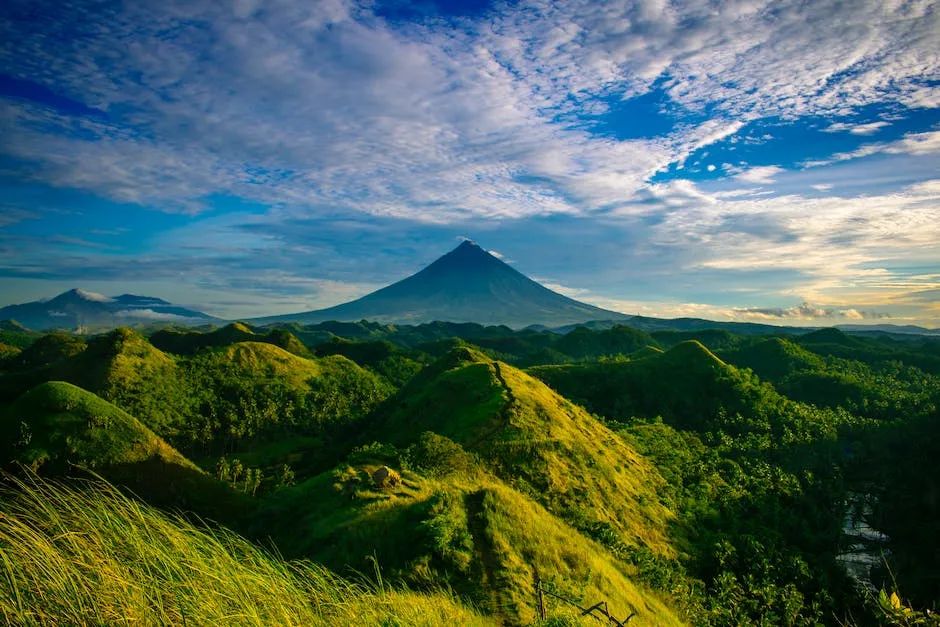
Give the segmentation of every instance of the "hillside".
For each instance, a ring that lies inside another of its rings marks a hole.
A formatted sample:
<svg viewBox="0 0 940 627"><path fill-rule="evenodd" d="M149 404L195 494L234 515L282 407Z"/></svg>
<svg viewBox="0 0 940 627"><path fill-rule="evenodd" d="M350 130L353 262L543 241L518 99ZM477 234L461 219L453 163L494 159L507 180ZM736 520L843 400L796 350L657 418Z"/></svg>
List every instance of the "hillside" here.
<svg viewBox="0 0 940 627"><path fill-rule="evenodd" d="M366 437L406 446L420 432L431 431L459 443L468 451L479 455L495 474L576 527L606 526L623 544L648 547L664 554L672 553L664 531L672 514L659 504L656 491L662 480L653 468L619 438L589 414L518 369L490 359L469 348L457 348L421 372L409 384L377 410L377 420Z"/></svg>
<svg viewBox="0 0 940 627"><path fill-rule="evenodd" d="M456 597L503 624L532 623L536 614L535 581L585 606L604 600L618 619L637 612L630 624L850 624L853 616L877 624L879 610L859 594L851 578L858 571L877 589L900 584L914 606L931 607L937 558L929 520L937 482L928 469L940 398L940 378L921 367L940 355L936 340L849 336L829 329L795 337L739 335L723 329L641 331L622 325L585 325L566 333L448 322L396 326L362 321L260 329L241 324L195 333L175 331L151 336L177 339L176 353L163 351L138 332L124 328L87 338L58 332L36 337L4 361L0 378L0 463L20 462L48 477L87 477L90 470L153 506L217 522L289 558L312 558L340 575L381 572L382 581L426 593L407 597L435 612ZM886 552L894 578L884 568L845 570L843 556L847 548ZM878 544L858 549L843 525L858 518L889 536ZM574 607L546 596L549 624L576 624ZM309 343L304 357L278 346L278 337Z"/></svg>
<svg viewBox="0 0 940 627"><path fill-rule="evenodd" d="M140 334L128 328L119 328L107 333L86 340L74 336L58 333L44 336L19 355L19 369L0 378L0 395L9 401L28 389L44 381L55 380L67 381L95 393L141 419L164 438L176 435L182 427L189 405L185 382L176 360L154 347Z"/></svg>
<svg viewBox="0 0 940 627"><path fill-rule="evenodd" d="M187 433L190 441L229 447L259 436L320 435L332 428L344 428L361 419L393 391L388 383L344 357L338 355L312 359L299 357L271 344L259 342L239 342L226 347L202 351L182 364L191 391L195 414L189 417Z"/></svg>
<svg viewBox="0 0 940 627"><path fill-rule="evenodd" d="M0 413L0 463L6 466L15 462L42 474L52 476L72 474L79 469L90 470L118 485L127 487L156 504L177 507L204 515L235 522L248 513L249 505L235 493L203 472L134 417L91 393L65 382L47 382L29 391Z"/></svg>
<svg viewBox="0 0 940 627"><path fill-rule="evenodd" d="M779 338L772 338L734 350L722 352L726 359L740 367L750 368L761 378L767 380L780 380L789 375L803 371L820 369L824 367L824 360L819 356L803 348L799 345L787 339Z"/></svg>
<svg viewBox="0 0 940 627"><path fill-rule="evenodd" d="M696 340L681 342L664 353L654 353L638 359L621 362L593 363L532 367L527 372L547 383L559 393L606 417L624 421L634 417L654 418L658 416L681 428L704 429L723 412L728 415L739 413L751 415L760 410L784 402L773 390L750 375L725 363Z"/></svg>
<svg viewBox="0 0 940 627"><path fill-rule="evenodd" d="M423 474L400 468L401 482L393 486L377 487L371 476L391 458L377 461L361 453L356 460L276 495L262 517L275 522L263 529L293 554L310 555L339 571L368 568L370 554L386 567L385 575L418 589L434 589L445 586L509 624L531 624L536 618L534 603L536 573L556 591L589 604L606 599L612 612L622 619L635 611L634 625L667 625L682 624L660 595L637 583L635 569L615 559L600 545L559 520L535 502L467 461L457 444L449 443L446 455L438 448L434 468L422 467ZM574 619L578 610L548 598L549 615ZM432 436L431 447L442 447L443 438ZM412 463L422 459L411 450Z"/></svg>
<svg viewBox="0 0 940 627"><path fill-rule="evenodd" d="M414 275L351 302L320 310L257 319L258 324L290 321L308 323L331 320L342 321L368 320L395 323L416 323L436 321L471 322L486 324L503 324L519 328L534 324L556 326L598 319L619 319L627 316L580 302L557 293L530 279L470 241L465 241L454 250L441 257Z"/></svg>
<svg viewBox="0 0 940 627"><path fill-rule="evenodd" d="M205 348L226 346L239 342L251 341L269 343L301 357L310 357L310 352L304 344L290 332L284 329L273 329L265 333L257 333L245 324L236 322L208 332L200 332L187 330L165 329L153 333L149 338L151 344L163 351L180 355L192 355Z"/></svg>
<svg viewBox="0 0 940 627"><path fill-rule="evenodd" d="M151 625L319 625L353 624L414 625L484 625L495 624L442 593L425 595L350 583L314 564L284 562L228 531L198 527L134 501L102 484L85 485L79 490L33 479L9 484L0 498L0 556L8 574L0 580L0 614L8 624L102 624L131 623Z"/></svg>

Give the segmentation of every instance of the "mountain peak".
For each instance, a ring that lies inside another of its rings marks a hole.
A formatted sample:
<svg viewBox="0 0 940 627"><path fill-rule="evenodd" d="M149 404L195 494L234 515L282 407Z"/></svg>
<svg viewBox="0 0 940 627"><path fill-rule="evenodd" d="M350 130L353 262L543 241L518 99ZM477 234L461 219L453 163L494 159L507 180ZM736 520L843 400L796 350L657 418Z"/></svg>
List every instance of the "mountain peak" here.
<svg viewBox="0 0 940 627"><path fill-rule="evenodd" d="M80 300L78 301L105 303L112 302L113 299L101 294L80 288L73 288L55 297L52 301L71 301Z"/></svg>
<svg viewBox="0 0 940 627"><path fill-rule="evenodd" d="M59 329L108 329L123 325L151 324L164 322L178 324L200 323L214 319L206 314L175 305L158 298L125 294L114 298L80 288L74 288L48 299L0 307L0 320L17 320L32 330Z"/></svg>
<svg viewBox="0 0 940 627"><path fill-rule="evenodd" d="M366 319L392 323L420 323L438 321L498 324L521 327L536 323L555 326L591 320L625 318L624 314L609 311L576 301L551 290L530 279L471 240L465 240L456 247L413 275L354 301L323 310L259 319L261 323L279 321L313 322L330 320L349 321Z"/></svg>
<svg viewBox="0 0 940 627"><path fill-rule="evenodd" d="M493 255L471 240L464 240L462 243L427 266L422 272L431 271L464 272L481 270L489 266L500 266L504 269L511 269ZM491 267L489 269L498 271L495 267Z"/></svg>
<svg viewBox="0 0 940 627"><path fill-rule="evenodd" d="M486 252L477 243L472 240L468 239L464 239L454 250L471 250L475 251Z"/></svg>

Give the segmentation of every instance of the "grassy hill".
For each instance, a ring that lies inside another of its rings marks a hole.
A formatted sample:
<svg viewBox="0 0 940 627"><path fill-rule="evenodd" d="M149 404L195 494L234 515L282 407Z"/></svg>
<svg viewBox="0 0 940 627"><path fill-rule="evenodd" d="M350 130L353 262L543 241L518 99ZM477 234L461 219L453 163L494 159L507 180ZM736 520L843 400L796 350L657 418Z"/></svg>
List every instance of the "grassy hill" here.
<svg viewBox="0 0 940 627"><path fill-rule="evenodd" d="M35 341L40 335L40 334L25 327L14 320L2 320L0 323L0 342L9 345L22 349L27 347Z"/></svg>
<svg viewBox="0 0 940 627"><path fill-rule="evenodd" d="M371 476L392 458L377 461L363 456L275 496L261 518L275 522L262 528L283 547L314 558L340 571L369 569L369 559L376 558L385 568L387 577L403 580L411 588L432 589L445 586L509 624L531 624L535 619L535 574L558 592L589 605L605 599L614 613L622 618L636 611L635 625L680 625L679 619L658 594L635 582L635 569L615 559L602 545L587 538L533 501L478 467L456 462L461 454L452 452L436 472L423 474L397 466L402 481L394 486L378 487ZM557 619L575 619L577 610L549 599L548 612Z"/></svg>
<svg viewBox="0 0 940 627"><path fill-rule="evenodd" d="M706 429L709 422L723 414L732 415L736 413L751 415L785 402L775 391L752 375L728 365L696 340L682 342L665 352L628 361L542 366L529 369L530 374L544 381L559 393L606 417L624 421L634 417L652 418L659 416L681 428Z"/></svg>
<svg viewBox="0 0 940 627"><path fill-rule="evenodd" d="M606 355L627 354L632 353L646 346L657 346L657 341L647 333L627 326L618 325L611 328L594 331L581 327L559 337L554 343L555 349L575 359L581 359Z"/></svg>
<svg viewBox="0 0 940 627"><path fill-rule="evenodd" d="M735 350L724 351L720 353L730 362L737 366L751 369L762 379L773 381L778 381L791 374L804 371L824 369L825 363L821 357L807 350L789 339L777 338L770 338Z"/></svg>
<svg viewBox="0 0 940 627"><path fill-rule="evenodd" d="M10 361L21 353L23 350L18 347L0 342L0 370L4 369L5 363Z"/></svg>
<svg viewBox="0 0 940 627"><path fill-rule="evenodd" d="M188 411L188 395L175 359L158 350L137 332L124 327L87 340L67 334L52 333L40 338L17 358L19 363L0 379L0 399L10 401L42 382L54 380L68 381L113 402L139 418L163 437L174 437Z"/></svg>
<svg viewBox="0 0 940 627"><path fill-rule="evenodd" d="M604 527L626 545L644 545L665 554L672 552L664 534L671 513L659 503L655 492L662 479L647 462L595 418L522 371L486 357L470 348L457 348L421 372L410 383L377 411L378 419L367 437L404 446L423 431L432 431L462 445L466 450L479 455L495 474L575 526L586 529Z"/></svg>
<svg viewBox="0 0 940 627"><path fill-rule="evenodd" d="M265 333L258 333L243 323L237 322L208 332L168 329L157 331L150 336L150 342L156 347L164 351L180 355L192 355L205 348L226 346L239 342L253 341L272 344L301 357L311 357L310 351L296 336L286 329L273 329Z"/></svg>
<svg viewBox="0 0 940 627"><path fill-rule="evenodd" d="M177 507L213 517L234 520L248 513L249 504L226 486L206 474L135 418L117 407L87 391L65 382L47 382L29 391L0 413L0 460L4 464L15 462L46 475L66 475L85 469L95 472L115 483L129 488L156 504Z"/></svg>
<svg viewBox="0 0 940 627"><path fill-rule="evenodd" d="M722 352L723 356L735 365L750 368L763 379L772 383L777 390L789 398L823 407L835 408L840 407L862 416L880 419L908 419L929 414L937 409L940 398L936 393L934 378L920 370L892 360L870 361L843 358L830 355L823 357L790 340L772 338L734 350ZM836 345L850 347L849 354L855 355L853 347L861 346L862 356L869 355L868 341L846 335L835 329L826 329L810 334L829 342L839 341ZM813 340L806 342L807 347L815 345Z"/></svg>
<svg viewBox="0 0 940 627"><path fill-rule="evenodd" d="M187 436L190 442L227 447L261 436L280 437L287 434L318 435L335 428L344 428L361 419L392 392L391 386L379 377L344 357L337 355L314 359L302 358L273 345L259 342L240 342L226 347L206 350L182 363L196 410L189 420Z"/></svg>
<svg viewBox="0 0 940 627"><path fill-rule="evenodd" d="M341 624L426 625L485 625L493 623L444 594L424 595L350 583L313 564L283 562L230 532L200 528L133 501L105 485L93 484L78 490L36 480L15 482L0 498L0 557L7 573L0 581L0 615L7 624L145 624L332 625Z"/></svg>
<svg viewBox="0 0 940 627"><path fill-rule="evenodd" d="M318 433L331 424L352 422L364 416L392 391L389 383L340 355L308 360L267 342L238 342L217 348L207 347L192 356L180 357L162 352L136 331L121 328L78 344L71 336L53 334L43 337L27 350L28 364L39 364L35 367L21 366L0 377L0 396L8 402L43 381L62 380L82 387L121 407L179 448L205 453L228 448L253 437L291 432Z"/></svg>
<svg viewBox="0 0 940 627"><path fill-rule="evenodd" d="M86 346L85 339L74 335L62 332L44 334L24 349L12 365L18 368L36 368L49 365L73 356L85 350Z"/></svg>
<svg viewBox="0 0 940 627"><path fill-rule="evenodd" d="M342 355L380 375L398 388L405 383L423 367L425 360L423 355L417 351L405 349L386 340L360 341L352 341L336 337L317 346L315 351L317 356Z"/></svg>

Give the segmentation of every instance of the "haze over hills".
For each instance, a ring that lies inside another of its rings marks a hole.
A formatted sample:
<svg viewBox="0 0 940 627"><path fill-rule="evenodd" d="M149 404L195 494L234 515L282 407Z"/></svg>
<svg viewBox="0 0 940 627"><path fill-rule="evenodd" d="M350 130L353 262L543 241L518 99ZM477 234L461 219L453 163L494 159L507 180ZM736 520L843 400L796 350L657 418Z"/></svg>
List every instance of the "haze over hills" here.
<svg viewBox="0 0 940 627"><path fill-rule="evenodd" d="M159 298L128 294L112 297L76 288L49 299L8 306L0 308L0 320L14 320L34 330L89 328L110 328L121 326L147 324L157 322L171 322L175 324L202 324L219 319L204 313L178 306Z"/></svg>
<svg viewBox="0 0 940 627"><path fill-rule="evenodd" d="M420 323L436 321L471 322L522 327L534 324L556 326L602 319L627 319L627 315L586 304L557 293L530 279L473 242L468 240L412 276L350 302L320 310L256 319L257 323L288 322L355 321L365 319L390 323Z"/></svg>

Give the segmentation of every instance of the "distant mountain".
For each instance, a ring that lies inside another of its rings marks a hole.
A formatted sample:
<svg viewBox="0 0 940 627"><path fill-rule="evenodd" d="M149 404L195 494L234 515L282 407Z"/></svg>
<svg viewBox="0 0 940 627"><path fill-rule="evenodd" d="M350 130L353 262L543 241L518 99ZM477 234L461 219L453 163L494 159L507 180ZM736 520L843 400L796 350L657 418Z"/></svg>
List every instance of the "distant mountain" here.
<svg viewBox="0 0 940 627"><path fill-rule="evenodd" d="M519 327L536 324L557 326L599 319L627 319L627 315L606 310L571 299L547 288L525 276L472 242L466 240L456 248L414 275L351 302L321 310L257 319L257 323L286 322L312 323L330 320L355 321L365 319L382 322L412 324L436 321L471 322Z"/></svg>
<svg viewBox="0 0 940 627"><path fill-rule="evenodd" d="M879 332L893 334L935 335L940 337L940 329L932 329L914 325L875 324L871 325L859 324L842 324L835 327L847 332Z"/></svg>
<svg viewBox="0 0 940 627"><path fill-rule="evenodd" d="M59 329L89 329L112 328L118 326L136 326L155 323L192 324L203 324L217 319L207 314L175 305L159 298L126 294L110 297L81 289L72 289L48 300L42 300L0 308L0 320L14 320L28 328L36 330Z"/></svg>

